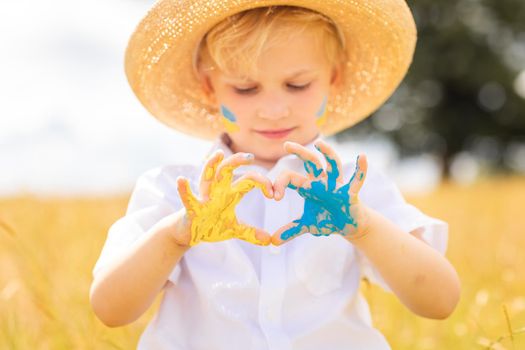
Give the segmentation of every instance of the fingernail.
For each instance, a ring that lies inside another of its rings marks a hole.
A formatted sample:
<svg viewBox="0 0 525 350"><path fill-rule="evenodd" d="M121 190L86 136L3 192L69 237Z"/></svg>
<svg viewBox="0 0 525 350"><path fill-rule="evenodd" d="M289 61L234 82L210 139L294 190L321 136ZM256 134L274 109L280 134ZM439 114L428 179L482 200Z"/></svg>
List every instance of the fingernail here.
<svg viewBox="0 0 525 350"><path fill-rule="evenodd" d="M245 153L244 157L247 159L254 159L254 155L251 153Z"/></svg>
<svg viewBox="0 0 525 350"><path fill-rule="evenodd" d="M274 198L276 198L276 199L280 197L280 195L279 191L276 190L274 193Z"/></svg>

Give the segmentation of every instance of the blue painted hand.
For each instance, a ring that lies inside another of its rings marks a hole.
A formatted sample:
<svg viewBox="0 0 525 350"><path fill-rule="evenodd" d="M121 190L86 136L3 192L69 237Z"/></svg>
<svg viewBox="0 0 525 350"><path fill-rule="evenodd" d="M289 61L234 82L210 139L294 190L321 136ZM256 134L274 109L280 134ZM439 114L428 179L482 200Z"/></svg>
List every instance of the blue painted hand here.
<svg viewBox="0 0 525 350"><path fill-rule="evenodd" d="M305 233L310 233L317 236L325 236L333 234L339 234L350 240L357 238L366 233L367 216L366 210L359 200L358 194L365 180L367 169L367 163L366 156L362 155L357 157L355 172L352 177L347 183L343 183L343 177L340 159L333 149L326 143L318 140L315 145L326 159L327 166L325 170L315 154L297 143L287 142L284 147L288 152L296 155L303 160L307 176L302 175L295 172L285 171L276 179L274 186L275 199L280 200L286 187L296 190L305 199L303 215L289 224L282 227L273 234L272 244L279 245Z"/></svg>

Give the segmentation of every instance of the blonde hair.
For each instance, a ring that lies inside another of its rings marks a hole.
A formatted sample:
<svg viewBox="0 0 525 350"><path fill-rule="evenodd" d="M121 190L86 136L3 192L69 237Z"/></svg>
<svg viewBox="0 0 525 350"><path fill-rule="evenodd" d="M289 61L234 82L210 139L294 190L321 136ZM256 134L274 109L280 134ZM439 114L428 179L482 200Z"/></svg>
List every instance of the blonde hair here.
<svg viewBox="0 0 525 350"><path fill-rule="evenodd" d="M258 59L266 49L283 44L297 35L306 31L310 31L318 47L322 48L329 65L334 66L342 62L344 55L344 42L336 25L331 19L315 11L304 8L291 6L270 6L252 9L238 13L227 18L216 25L206 34L197 50L196 63L197 70L207 70L216 68L227 73L241 73L245 75L254 75L257 70Z"/></svg>

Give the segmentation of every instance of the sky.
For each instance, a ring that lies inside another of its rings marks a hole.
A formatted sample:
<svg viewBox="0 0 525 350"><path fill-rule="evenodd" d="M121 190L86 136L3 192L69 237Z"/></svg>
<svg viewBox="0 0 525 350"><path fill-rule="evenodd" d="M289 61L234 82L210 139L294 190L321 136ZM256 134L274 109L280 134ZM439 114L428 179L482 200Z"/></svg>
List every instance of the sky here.
<svg viewBox="0 0 525 350"><path fill-rule="evenodd" d="M110 194L129 190L139 175L147 169L166 163L191 161L204 157L212 143L196 140L164 127L148 114L132 93L127 84L123 69L124 52L129 36L150 4L145 1L64 1L60 0L40 1L16 0L0 4L0 74L2 82L0 88L0 195L23 193L54 194Z"/></svg>
<svg viewBox="0 0 525 350"><path fill-rule="evenodd" d="M150 116L135 97L128 85L124 74L123 59L128 37L154 1L106 0L74 1L58 0L38 1L19 0L0 3L0 79L0 196L32 193L42 195L109 195L130 191L139 175L148 169L170 163L195 163L206 155L212 144L189 137L169 129ZM336 145L336 149L351 158L361 151L391 175L401 188L407 191L429 191L439 182L439 164L429 155L400 160L394 145L385 139L377 137ZM517 89L525 89L525 76Z"/></svg>

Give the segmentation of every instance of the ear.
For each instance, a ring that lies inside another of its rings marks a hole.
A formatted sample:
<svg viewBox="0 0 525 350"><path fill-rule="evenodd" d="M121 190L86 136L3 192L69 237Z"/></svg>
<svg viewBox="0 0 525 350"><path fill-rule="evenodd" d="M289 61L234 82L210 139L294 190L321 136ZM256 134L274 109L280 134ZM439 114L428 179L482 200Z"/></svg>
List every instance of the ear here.
<svg viewBox="0 0 525 350"><path fill-rule="evenodd" d="M205 94L209 104L215 105L217 101L215 93L209 74L204 72L200 69L198 76L199 74L199 81L202 89Z"/></svg>
<svg viewBox="0 0 525 350"><path fill-rule="evenodd" d="M341 64L337 64L332 70L331 78L330 82L330 86L333 92L337 92L341 89L343 81L343 68Z"/></svg>

